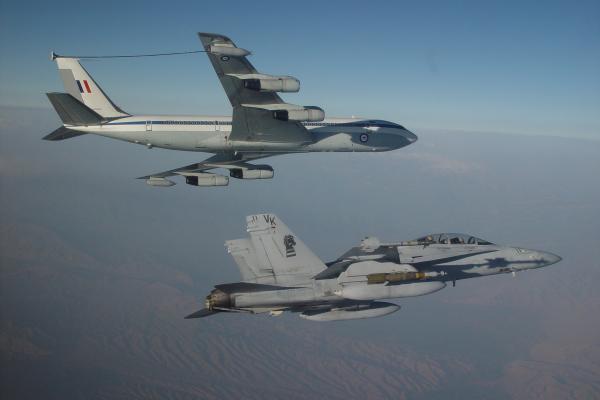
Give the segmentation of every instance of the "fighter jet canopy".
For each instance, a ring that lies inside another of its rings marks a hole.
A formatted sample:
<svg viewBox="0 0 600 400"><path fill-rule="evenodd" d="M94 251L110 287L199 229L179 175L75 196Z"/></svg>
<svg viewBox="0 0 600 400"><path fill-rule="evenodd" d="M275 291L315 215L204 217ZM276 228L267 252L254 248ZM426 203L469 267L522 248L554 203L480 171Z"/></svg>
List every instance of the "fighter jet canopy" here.
<svg viewBox="0 0 600 400"><path fill-rule="evenodd" d="M415 240L419 244L460 244L483 245L493 245L493 243L477 237L466 234L456 233L440 233L436 234L431 234L420 238Z"/></svg>

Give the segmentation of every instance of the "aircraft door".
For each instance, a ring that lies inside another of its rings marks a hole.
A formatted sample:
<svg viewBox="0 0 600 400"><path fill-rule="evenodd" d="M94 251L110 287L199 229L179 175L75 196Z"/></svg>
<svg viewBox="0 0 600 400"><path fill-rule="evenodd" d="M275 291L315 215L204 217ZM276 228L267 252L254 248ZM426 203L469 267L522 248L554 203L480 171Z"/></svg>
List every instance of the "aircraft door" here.
<svg viewBox="0 0 600 400"><path fill-rule="evenodd" d="M152 121L146 121L146 131L152 131Z"/></svg>

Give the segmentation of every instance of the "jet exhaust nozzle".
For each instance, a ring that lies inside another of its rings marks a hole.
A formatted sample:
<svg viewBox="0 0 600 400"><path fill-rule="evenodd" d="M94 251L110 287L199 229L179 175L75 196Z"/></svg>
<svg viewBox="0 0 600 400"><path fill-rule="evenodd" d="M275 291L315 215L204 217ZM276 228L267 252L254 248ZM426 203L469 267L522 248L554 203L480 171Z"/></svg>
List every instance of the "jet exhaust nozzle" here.
<svg viewBox="0 0 600 400"><path fill-rule="evenodd" d="M210 293L206 298L205 303L205 307L209 310L219 309L226 308L231 308L232 304L231 300L232 300L230 295L219 289L213 289Z"/></svg>

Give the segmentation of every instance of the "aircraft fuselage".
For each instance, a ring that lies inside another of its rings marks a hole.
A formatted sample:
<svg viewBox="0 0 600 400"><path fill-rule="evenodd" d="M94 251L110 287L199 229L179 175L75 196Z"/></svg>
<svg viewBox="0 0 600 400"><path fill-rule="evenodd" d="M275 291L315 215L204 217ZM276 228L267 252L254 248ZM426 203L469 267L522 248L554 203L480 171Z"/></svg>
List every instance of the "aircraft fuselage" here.
<svg viewBox="0 0 600 400"><path fill-rule="evenodd" d="M82 132L95 134L146 146L185 151L193 151L214 153L228 151L277 153L278 152L367 152L394 150L410 144L418 139L415 135L399 125L387 121L333 118L318 122L302 123L312 135L312 142L298 144L286 142L260 141L254 140L242 141L229 139L232 128L232 117L194 116L155 116L149 115L122 118L99 125L83 126L65 126L70 129Z"/></svg>
<svg viewBox="0 0 600 400"><path fill-rule="evenodd" d="M354 257L350 265L330 278L324 276L290 288L249 292L242 290L224 295L218 287L207 297L206 304L207 309L236 309L255 312L270 310L304 310L308 307L333 306L343 307L345 303L363 302L367 304L375 300L421 296L436 292L446 287L447 283L458 280L520 271L547 266L560 261L560 257L550 253L540 251L494 245L442 244L435 244L426 246L405 245L395 246L397 250L377 252ZM281 282L280 286L285 286L285 282Z"/></svg>

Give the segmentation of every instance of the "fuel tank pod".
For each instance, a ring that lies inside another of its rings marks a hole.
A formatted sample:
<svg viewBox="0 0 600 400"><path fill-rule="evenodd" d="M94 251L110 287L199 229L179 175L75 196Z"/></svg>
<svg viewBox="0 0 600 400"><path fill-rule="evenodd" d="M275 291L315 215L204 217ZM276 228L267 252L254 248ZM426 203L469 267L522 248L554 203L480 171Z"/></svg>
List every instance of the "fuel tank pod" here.
<svg viewBox="0 0 600 400"><path fill-rule="evenodd" d="M385 298L391 298L414 297L433 293L442 289L447 285L443 282L439 281L432 281L430 282L425 282L409 283L397 285L377 284L378 285L359 283L355 283L342 286L335 294L347 299L358 300L371 300Z"/></svg>
<svg viewBox="0 0 600 400"><path fill-rule="evenodd" d="M373 303L348 307L326 310L311 310L305 311L300 314L300 317L308 320L321 322L328 321L362 319L382 316L390 314L399 310L400 306L391 303L381 302L373 302Z"/></svg>

